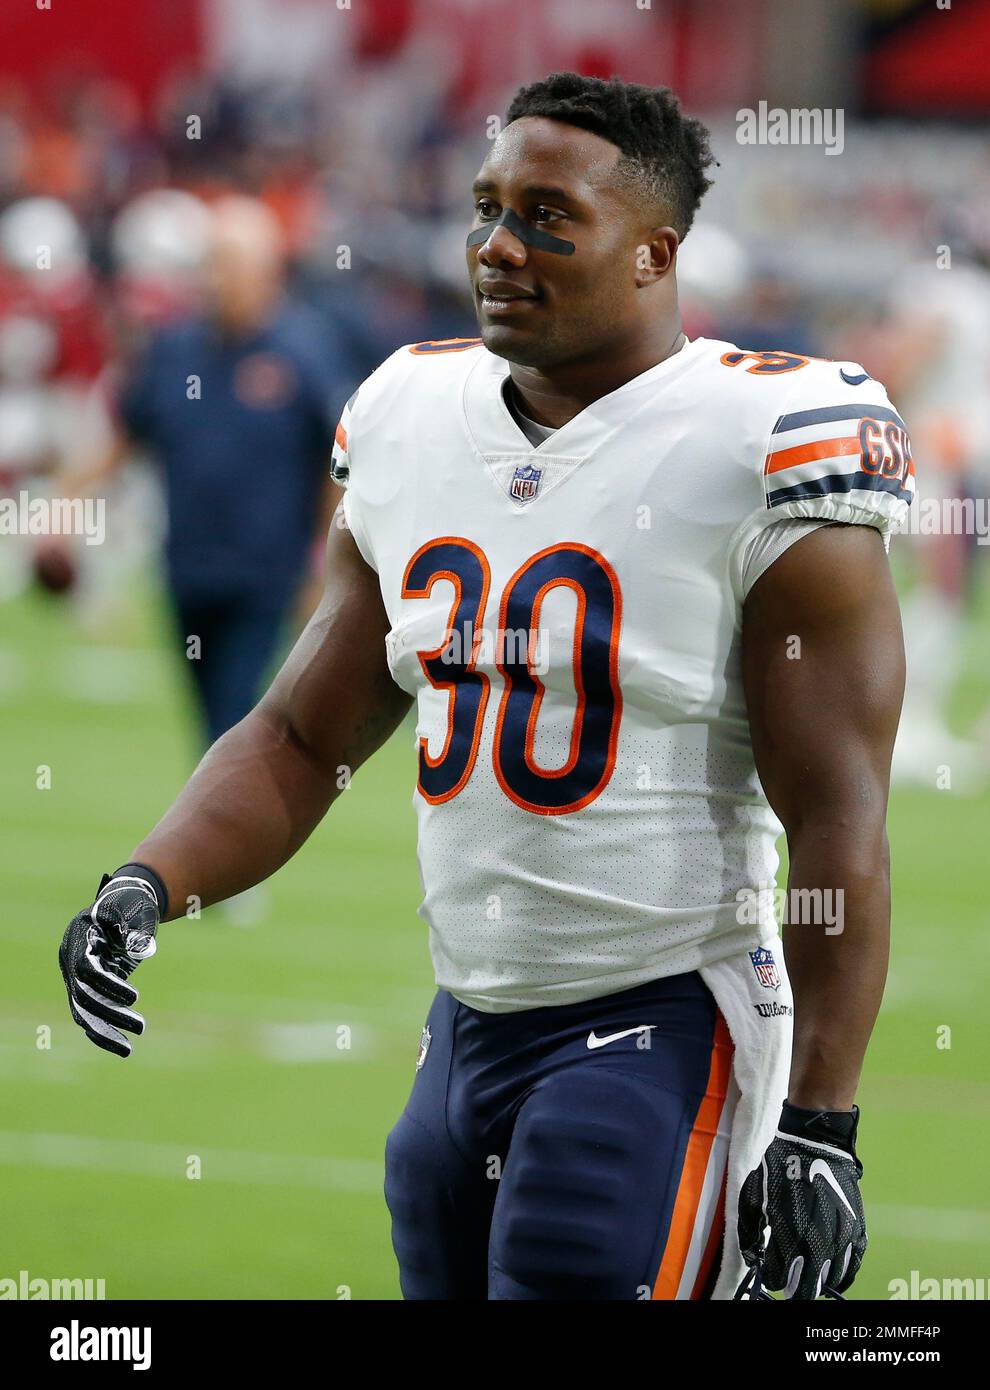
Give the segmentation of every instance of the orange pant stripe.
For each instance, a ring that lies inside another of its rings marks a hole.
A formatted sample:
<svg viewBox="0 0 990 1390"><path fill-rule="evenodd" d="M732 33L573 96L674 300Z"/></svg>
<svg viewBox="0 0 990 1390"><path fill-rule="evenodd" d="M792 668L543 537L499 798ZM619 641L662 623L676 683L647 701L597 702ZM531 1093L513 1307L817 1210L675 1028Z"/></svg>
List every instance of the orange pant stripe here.
<svg viewBox="0 0 990 1390"><path fill-rule="evenodd" d="M676 1300L686 1263L700 1203L712 1148L718 1132L719 1122L728 1091L732 1071L733 1045L725 1020L719 1011L717 1016L707 1086L688 1142L666 1244L653 1290L653 1300ZM698 1279L710 1264L717 1246L721 1223L717 1212ZM724 1184L719 1210L724 1213Z"/></svg>

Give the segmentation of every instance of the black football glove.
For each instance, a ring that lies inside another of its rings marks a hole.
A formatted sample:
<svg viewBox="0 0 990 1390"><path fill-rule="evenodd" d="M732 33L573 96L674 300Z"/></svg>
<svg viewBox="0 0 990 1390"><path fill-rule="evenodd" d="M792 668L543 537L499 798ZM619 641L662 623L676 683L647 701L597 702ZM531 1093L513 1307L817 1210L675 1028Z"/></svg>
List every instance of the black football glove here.
<svg viewBox="0 0 990 1390"><path fill-rule="evenodd" d="M782 1290L787 1299L812 1300L820 1296L839 1297L854 1282L868 1242L859 1184L863 1169L854 1149L860 1110L819 1112L795 1107L785 1100L776 1135L759 1166L749 1174L741 1190L738 1215L739 1245L749 1270L735 1297L766 1298L761 1289ZM769 1226L769 1236L765 1245L764 1232Z"/></svg>
<svg viewBox="0 0 990 1390"><path fill-rule="evenodd" d="M139 996L127 979L141 961L156 953L156 928L167 906L166 890L157 874L141 865L127 864L112 876L104 875L94 904L73 918L65 932L59 952L59 963L68 994L71 1016L95 1045L124 1058L130 1055L133 1046L121 1029L138 1035L144 1031L144 1019L131 1008Z"/></svg>

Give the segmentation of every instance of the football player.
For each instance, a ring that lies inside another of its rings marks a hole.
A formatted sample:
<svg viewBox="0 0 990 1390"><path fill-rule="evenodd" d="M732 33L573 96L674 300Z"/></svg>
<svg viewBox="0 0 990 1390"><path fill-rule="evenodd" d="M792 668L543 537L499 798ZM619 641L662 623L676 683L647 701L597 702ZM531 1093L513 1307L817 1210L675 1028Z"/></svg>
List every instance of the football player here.
<svg viewBox="0 0 990 1390"><path fill-rule="evenodd" d="M143 1026L128 975L153 945L158 922L240 892L276 871L301 846L340 791L340 768L357 769L415 705L419 748L416 805L426 918L438 989L422 1032L410 1100L387 1140L385 1186L403 1293L408 1299L721 1299L773 1289L802 1300L849 1288L865 1250L854 1096L885 979L890 888L884 811L903 680L902 632L885 549L915 487L907 430L882 388L862 366L684 336L678 311L675 258L709 182L709 135L669 91L560 73L519 91L478 173L466 257L480 337L401 346L354 393L337 430L333 475L347 491L328 543L328 585L321 605L262 702L211 749L171 809L66 931L61 960L74 1016L96 1043L124 1057ZM786 968L774 908L775 842L783 827L790 855Z"/></svg>

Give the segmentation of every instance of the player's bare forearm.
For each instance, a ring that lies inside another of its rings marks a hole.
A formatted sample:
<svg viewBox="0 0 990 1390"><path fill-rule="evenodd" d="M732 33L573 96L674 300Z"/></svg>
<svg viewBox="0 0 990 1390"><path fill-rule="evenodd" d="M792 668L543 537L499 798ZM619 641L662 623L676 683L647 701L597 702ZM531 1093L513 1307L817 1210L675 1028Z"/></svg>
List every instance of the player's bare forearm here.
<svg viewBox="0 0 990 1390"><path fill-rule="evenodd" d="M888 963L890 902L888 848L883 825L852 815L826 821L810 820L789 841L790 865L787 904L822 903L826 910L818 920L802 920L798 910L783 931L784 953L795 1001L794 1043L788 1097L792 1104L808 1109L849 1110L854 1101L865 1054L882 998Z"/></svg>
<svg viewBox="0 0 990 1390"><path fill-rule="evenodd" d="M130 860L155 868L169 891L169 917L182 916L190 898L205 906L231 896L263 880L284 864L302 845L356 769L387 739L407 710L411 699L392 682L385 659L384 640L388 625L375 574L364 564L349 533L333 526L328 543L327 585L323 600L259 705L210 749L163 820L134 850Z"/></svg>
<svg viewBox="0 0 990 1390"><path fill-rule="evenodd" d="M154 867L169 889L170 917L182 916L193 897L203 906L226 899L267 878L291 858L322 819L349 776L394 727L394 722L371 718L352 740L340 738L340 764L324 765L300 742L290 724L258 707L213 746L162 821L134 850L129 860Z"/></svg>
<svg viewBox="0 0 990 1390"><path fill-rule="evenodd" d="M890 921L889 854L885 825L890 761L903 692L903 647L897 601L881 539L875 530L857 525L822 528L793 545L753 586L744 610L743 666L753 748L763 787L787 834L790 864L784 946L795 998L794 1051L788 1099L798 1107L835 1110L851 1108L886 977Z"/></svg>

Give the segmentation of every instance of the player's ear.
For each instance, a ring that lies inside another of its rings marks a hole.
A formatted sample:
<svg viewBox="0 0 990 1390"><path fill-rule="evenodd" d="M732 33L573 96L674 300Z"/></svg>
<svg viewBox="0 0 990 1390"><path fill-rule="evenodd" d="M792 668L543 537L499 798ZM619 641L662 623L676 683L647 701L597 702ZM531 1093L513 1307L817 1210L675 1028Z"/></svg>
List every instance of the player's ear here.
<svg viewBox="0 0 990 1390"><path fill-rule="evenodd" d="M635 281L637 287L646 287L670 274L674 266L679 239L676 231L668 225L650 229L648 238L637 245L635 253L636 258Z"/></svg>

